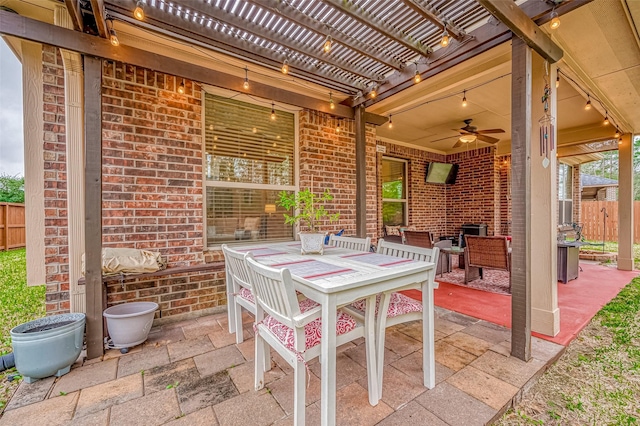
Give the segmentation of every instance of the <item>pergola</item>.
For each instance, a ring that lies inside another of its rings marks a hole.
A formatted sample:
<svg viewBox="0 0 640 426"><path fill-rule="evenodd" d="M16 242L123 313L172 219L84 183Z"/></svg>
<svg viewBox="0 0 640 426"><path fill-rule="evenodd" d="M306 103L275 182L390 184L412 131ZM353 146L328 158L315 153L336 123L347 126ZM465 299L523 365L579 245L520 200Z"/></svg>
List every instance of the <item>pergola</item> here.
<svg viewBox="0 0 640 426"><path fill-rule="evenodd" d="M601 116L609 118L623 135L619 147L606 141L603 149L620 149L620 253L618 267L632 270L632 135L640 125L638 66L640 66L640 42L633 17L640 17L640 8L632 3L605 0L66 0L64 2L36 1L42 9L57 7L55 14L34 10L32 5L10 0L0 12L0 34L13 39L54 45L71 53L82 70L84 131L85 231L89 357L99 356L102 350L101 227L101 59L116 60L245 94L356 120L356 233L366 234L365 123L384 125L394 114L414 106L414 115L442 93L456 93L451 102L467 96L464 84L477 88L487 100L478 104L491 126L508 128L510 143L498 146L503 152L511 152L513 235L512 355L527 360L530 356L530 330L555 335L560 325L555 286L555 155L550 168L536 161L540 117L544 113L539 99L547 83L561 79L556 68L559 60L564 81L569 83L565 98L552 89L548 100L552 116L562 116L558 109L581 107L585 99L594 101L594 112L585 118L570 118L554 135L564 155L589 154L598 150L575 151L579 143L615 140L613 127L600 127ZM394 115L396 125L406 123L405 130L393 134L381 127L380 137L451 153L452 127L462 119L445 107L437 124L418 126L405 116ZM481 91L480 77L487 81L506 73L510 75L510 94ZM563 20L562 37L551 34L545 25L558 15ZM609 71L596 63L618 57ZM595 36L605 35L599 43L590 45ZM497 106L509 112L498 117ZM140 7L144 17L135 19Z"/></svg>

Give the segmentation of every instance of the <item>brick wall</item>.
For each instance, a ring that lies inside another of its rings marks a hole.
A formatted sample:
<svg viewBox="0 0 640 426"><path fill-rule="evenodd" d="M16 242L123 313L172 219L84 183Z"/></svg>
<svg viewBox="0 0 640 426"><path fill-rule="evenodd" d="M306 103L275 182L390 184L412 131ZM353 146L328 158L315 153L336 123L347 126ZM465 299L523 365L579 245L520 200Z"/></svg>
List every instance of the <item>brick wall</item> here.
<svg viewBox="0 0 640 426"><path fill-rule="evenodd" d="M355 155L355 125L353 120L339 120L341 132L335 132L339 121L330 115L304 109L300 114L299 154L300 158L300 188L311 187L313 177L313 192L319 194L328 188L334 196L333 205L328 204L326 208L340 213L339 221L332 224L325 222L320 228L327 231L338 231L344 227L344 235L356 235L356 201L354 195L356 190ZM376 211L377 202L375 140L375 127L367 124L366 128L367 220L367 236L376 237Z"/></svg>
<svg viewBox="0 0 640 426"><path fill-rule="evenodd" d="M444 155L381 141L377 141L379 145L385 146L386 154L377 153L378 170L382 169L382 157L389 157L407 160L408 188L408 197L409 201L408 212L409 221L407 225L415 225L418 230L429 230L436 236L446 234L447 213L446 208L447 203L445 185L425 183L427 162L447 162ZM378 208L378 231L381 236L383 223L382 216L382 203L380 202ZM382 177L378 175L377 193L381 195Z"/></svg>
<svg viewBox="0 0 640 426"><path fill-rule="evenodd" d="M65 116L64 73L62 59L57 49L50 46L43 45L43 117L44 123L43 146L45 229L46 300L46 311L51 314L69 312L69 272L67 218L67 202L65 138Z"/></svg>
<svg viewBox="0 0 640 426"><path fill-rule="evenodd" d="M487 235L494 235L500 230L494 212L500 208L497 203L499 184L497 180L499 176L495 154L495 147L492 146L453 154L447 156L447 162L459 164L459 170L455 185L447 185L446 191L447 219L447 233L451 235L457 235L463 223L487 223Z"/></svg>

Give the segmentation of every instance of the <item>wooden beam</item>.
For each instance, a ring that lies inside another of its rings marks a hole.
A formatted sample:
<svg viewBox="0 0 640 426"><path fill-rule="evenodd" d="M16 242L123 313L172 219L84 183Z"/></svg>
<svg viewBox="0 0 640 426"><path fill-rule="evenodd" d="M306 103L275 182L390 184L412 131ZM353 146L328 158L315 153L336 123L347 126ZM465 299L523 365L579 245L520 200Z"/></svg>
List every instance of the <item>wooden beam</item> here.
<svg viewBox="0 0 640 426"><path fill-rule="evenodd" d="M84 56L84 75L85 171L85 261L87 333L87 358L92 359L102 356L104 347L103 308L102 262L101 258L102 242L102 190L101 186L102 150L102 116L101 112L102 68L102 60L96 57Z"/></svg>
<svg viewBox="0 0 640 426"><path fill-rule="evenodd" d="M367 229L367 223L366 219L367 207L366 203L367 197L366 153L366 127L364 113L364 107L360 106L354 109L355 123L355 154L356 192L356 235L361 238L366 237Z"/></svg>
<svg viewBox="0 0 640 426"><path fill-rule="evenodd" d="M74 30L79 31L83 31L83 21L82 16L79 11L77 3L77 0L65 0L65 5L73 23Z"/></svg>
<svg viewBox="0 0 640 426"><path fill-rule="evenodd" d="M90 0L90 2L93 12L94 17L98 31L100 37L105 38L109 38L107 26L105 16L105 11L104 4L103 0Z"/></svg>
<svg viewBox="0 0 640 426"><path fill-rule="evenodd" d="M329 4L335 9L388 38L422 56L427 56L431 53L431 49L422 45L418 42L411 41L403 34L385 22L366 16L359 8L342 0L323 0L323 2Z"/></svg>
<svg viewBox="0 0 640 426"><path fill-rule="evenodd" d="M335 110L330 109L328 102L258 82L251 82L250 92L243 88L244 78L228 74L205 67L135 48L121 45L115 48L106 40L24 17L5 11L0 11L0 34L7 35L51 45L83 54L143 67L218 87L224 88L243 93L326 113L339 117L353 119L354 113L352 108L337 104ZM368 113L364 118L375 124L385 122L387 118Z"/></svg>
<svg viewBox="0 0 640 426"><path fill-rule="evenodd" d="M358 39L347 35L340 31L333 29L303 13L298 9L285 2L277 0L246 0L257 6L264 8L277 15L283 18L293 22L302 27L322 35L331 35L334 41L364 56L366 56L390 68L398 70L404 69L404 64L390 55L381 54L381 51L362 42Z"/></svg>
<svg viewBox="0 0 640 426"><path fill-rule="evenodd" d="M511 266L512 302L511 355L525 361L529 360L531 356L531 286L529 270L531 254L528 249L531 236L530 199L530 184L531 172L530 168L532 121L531 123L532 99L532 52L522 39L514 35L512 43L512 99L511 104L512 120L511 157L512 219L512 249Z"/></svg>
<svg viewBox="0 0 640 426"><path fill-rule="evenodd" d="M189 2L189 17L183 13L185 9L181 10L182 15L177 15L178 11L176 8L167 8L163 10L150 6L145 12L145 21L155 21L155 25L165 29L169 27L172 32L181 33L185 30L191 34L209 34L209 38L216 38L221 31L210 28L197 22L200 18L212 19L214 24L218 23L253 35L281 46L288 50L298 52L317 62L325 63L359 77L369 80L377 80L382 79L383 75L377 75L361 67L339 59L334 55L323 54L321 43L315 49L306 46L289 37L284 37L268 28L241 18L237 15L228 13L222 8L218 8L214 6L199 2ZM129 0L110 0L109 3L127 9L135 5ZM194 17L199 17L195 23ZM272 47L271 51L278 51ZM235 37L236 41L242 38Z"/></svg>
<svg viewBox="0 0 640 426"><path fill-rule="evenodd" d="M445 26L445 21L434 12L422 3L416 3L415 0L402 0L406 5L423 18L431 22L444 32ZM459 29L451 22L447 22L446 28L449 34L458 41L462 40L465 36L464 32Z"/></svg>
<svg viewBox="0 0 640 426"><path fill-rule="evenodd" d="M526 43L543 57L551 63L555 63L562 58L563 52L551 39L550 37L543 32L515 2L500 0L476 0L499 20L505 24L513 33L523 39Z"/></svg>

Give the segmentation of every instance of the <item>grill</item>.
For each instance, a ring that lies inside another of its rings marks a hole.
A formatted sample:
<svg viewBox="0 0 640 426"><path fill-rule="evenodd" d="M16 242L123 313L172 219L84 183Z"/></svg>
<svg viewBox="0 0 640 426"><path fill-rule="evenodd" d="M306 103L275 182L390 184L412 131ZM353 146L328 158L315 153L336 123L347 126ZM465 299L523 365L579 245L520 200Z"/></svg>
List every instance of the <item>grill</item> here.
<svg viewBox="0 0 640 426"><path fill-rule="evenodd" d="M464 235L468 235L487 236L487 224L464 224L461 226L460 239L460 247L465 247L466 245L464 238Z"/></svg>

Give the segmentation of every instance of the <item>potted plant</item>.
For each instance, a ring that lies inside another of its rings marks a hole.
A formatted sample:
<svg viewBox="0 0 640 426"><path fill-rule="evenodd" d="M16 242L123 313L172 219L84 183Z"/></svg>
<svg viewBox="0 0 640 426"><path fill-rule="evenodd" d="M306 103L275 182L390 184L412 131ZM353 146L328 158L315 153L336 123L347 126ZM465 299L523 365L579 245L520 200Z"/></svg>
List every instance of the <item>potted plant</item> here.
<svg viewBox="0 0 640 426"><path fill-rule="evenodd" d="M314 193L308 188L295 193L289 193L285 191L280 192L279 197L278 204L288 210L293 209L294 215L284 214L285 223L290 225L299 224L308 230L305 232L299 232L302 248L301 250L302 254L311 253L323 253L324 241L326 233L318 230L318 226L319 222L326 221L332 222L337 221L340 215L339 213L329 213L325 208L325 203L334 199L328 188L319 196Z"/></svg>

